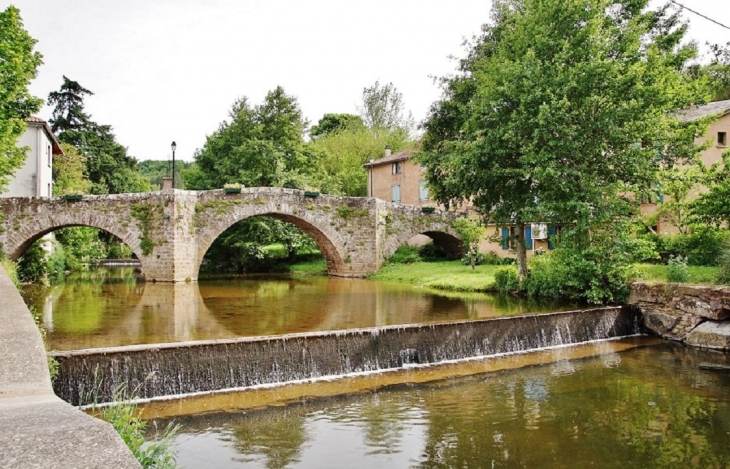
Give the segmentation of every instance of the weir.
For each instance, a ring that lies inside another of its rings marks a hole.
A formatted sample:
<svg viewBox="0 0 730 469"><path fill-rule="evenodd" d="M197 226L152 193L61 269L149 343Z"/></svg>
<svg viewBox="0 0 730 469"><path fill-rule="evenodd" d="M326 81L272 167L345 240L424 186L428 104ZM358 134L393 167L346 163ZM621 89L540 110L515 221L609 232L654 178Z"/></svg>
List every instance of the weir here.
<svg viewBox="0 0 730 469"><path fill-rule="evenodd" d="M532 350L632 335L640 332L639 315L632 307L605 307L588 310L424 325L393 326L325 332L259 337L92 349L51 353L60 362L60 373L53 387L57 395L75 405L85 404L91 397L100 403L111 401L115 386L122 384L142 399L211 392L321 378L346 376L360 373L394 369L421 364L430 364Z"/></svg>

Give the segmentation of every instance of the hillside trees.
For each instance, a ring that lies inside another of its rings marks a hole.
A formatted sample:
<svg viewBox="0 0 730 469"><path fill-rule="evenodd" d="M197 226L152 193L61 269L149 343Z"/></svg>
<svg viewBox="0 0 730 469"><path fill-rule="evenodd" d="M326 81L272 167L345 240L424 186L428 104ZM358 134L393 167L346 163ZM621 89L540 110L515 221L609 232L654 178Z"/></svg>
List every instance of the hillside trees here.
<svg viewBox="0 0 730 469"><path fill-rule="evenodd" d="M136 168L136 159L128 155L126 148L117 142L111 126L95 123L84 109L84 98L94 94L76 82L64 76L60 90L49 93L48 104L54 107L50 121L53 130L60 142L73 145L86 157L85 174L92 184L90 190L94 194L134 192L144 192L149 190L149 182L140 176Z"/></svg>
<svg viewBox="0 0 730 469"><path fill-rule="evenodd" d="M684 78L683 69L696 52L694 46L680 45L685 29L678 16L665 8L647 12L648 0L629 1L585 0L501 0L494 3L492 19L460 65L458 75L443 80L443 99L433 104L426 122L421 163L426 167L430 191L437 200L450 206L468 200L492 223L516 226L515 239L520 279L528 277L524 236L526 223L548 222L570 226L579 234L570 237L579 250L591 245L591 228L618 221L633 210L632 202L622 194L641 191L655 182L658 170L688 156L687 152L669 150L658 154L656 149L675 144L676 118L667 111L703 101L702 87Z"/></svg>
<svg viewBox="0 0 730 469"><path fill-rule="evenodd" d="M10 178L25 160L25 149L16 146L17 140L26 129L25 119L40 109L42 100L31 95L28 90L31 80L36 77L37 69L42 62L42 55L33 49L36 42L24 29L19 10L15 7L10 6L0 13L0 192L4 189Z"/></svg>

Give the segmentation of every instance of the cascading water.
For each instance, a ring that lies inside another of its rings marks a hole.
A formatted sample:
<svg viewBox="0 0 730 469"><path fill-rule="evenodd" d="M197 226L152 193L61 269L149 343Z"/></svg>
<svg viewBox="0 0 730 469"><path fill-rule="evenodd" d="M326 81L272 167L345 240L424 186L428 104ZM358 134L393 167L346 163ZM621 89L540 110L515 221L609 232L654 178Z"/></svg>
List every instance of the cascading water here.
<svg viewBox="0 0 730 469"><path fill-rule="evenodd" d="M398 368L406 365L429 364L566 345L637 334L639 330L636 312L627 307L609 307L589 310L425 325L392 326L331 332L306 333L276 336L119 347L54 353L60 364L60 374L54 385L57 395L76 405L85 403L85 396L93 395L97 402L111 401L114 388L121 383L134 390L140 399L208 392Z"/></svg>

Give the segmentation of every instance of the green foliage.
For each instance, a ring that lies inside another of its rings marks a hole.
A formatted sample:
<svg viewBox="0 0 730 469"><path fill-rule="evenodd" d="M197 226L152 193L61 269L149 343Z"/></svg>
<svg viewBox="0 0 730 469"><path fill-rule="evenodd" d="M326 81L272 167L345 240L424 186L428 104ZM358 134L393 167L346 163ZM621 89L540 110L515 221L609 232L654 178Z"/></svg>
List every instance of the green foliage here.
<svg viewBox="0 0 730 469"><path fill-rule="evenodd" d="M28 283L44 283L48 275L47 254L43 247L45 240L40 239L28 248L18 261L17 268L18 277L21 282Z"/></svg>
<svg viewBox="0 0 730 469"><path fill-rule="evenodd" d="M497 290L501 293L508 293L518 291L521 289L516 268L512 267L504 267L496 270L495 275L495 283Z"/></svg>
<svg viewBox="0 0 730 469"><path fill-rule="evenodd" d="M668 268L666 264L652 264L644 263L642 264L635 264L635 269L637 273L637 279L653 282L668 282ZM719 267L697 266L688 265L689 277L688 282L696 284L713 284L718 282L718 275L721 270Z"/></svg>
<svg viewBox="0 0 730 469"><path fill-rule="evenodd" d="M87 158L84 154L80 153L76 147L67 143L60 143L63 154L54 155L53 160L53 171L54 175L53 194L54 196L81 194L86 194L90 192L92 184L85 175Z"/></svg>
<svg viewBox="0 0 730 469"><path fill-rule="evenodd" d="M0 255L0 260L5 271L9 278L16 287L16 288L20 288L20 280L17 273L17 263L10 260L4 255Z"/></svg>
<svg viewBox="0 0 730 469"><path fill-rule="evenodd" d="M134 397L128 395L125 387L119 386L115 388L112 400L117 404L98 408L96 404L92 404L92 411L95 416L111 424L138 461L142 468L157 469L172 469L176 467L175 454L172 447L172 440L179 430L180 426L171 422L159 433L155 425L154 439L150 441L146 436L148 423L140 418L140 412L132 401Z"/></svg>
<svg viewBox="0 0 730 469"><path fill-rule="evenodd" d="M706 192L702 193L691 205L691 209L695 220L699 222L719 228L726 227L730 227L730 194L730 151L726 151L722 156L722 163L717 163L707 171L705 183L710 189Z"/></svg>
<svg viewBox="0 0 730 469"><path fill-rule="evenodd" d="M717 265L722 251L723 246L730 238L730 232L702 225L692 225L690 233L686 235L678 234L653 237L657 250L663 260L667 260L672 256L680 256L685 258L689 265Z"/></svg>
<svg viewBox="0 0 730 469"><path fill-rule="evenodd" d="M483 237L485 232L485 228L481 222L476 217L465 217L457 219L452 222L452 226L459 236L462 242L467 248L467 256L470 264L473 270L477 264L477 259L479 255L478 248L479 244Z"/></svg>
<svg viewBox="0 0 730 469"><path fill-rule="evenodd" d="M226 182L238 181L249 187L286 187L302 189L307 182L306 173L313 169L303 139L306 124L296 98L286 94L282 87L278 87L268 93L261 105L251 106L246 98L237 99L229 113L230 121L222 122L217 131L208 137L202 149L195 152L195 168L186 173L186 185L192 189L211 189L223 187Z"/></svg>
<svg viewBox="0 0 730 469"><path fill-rule="evenodd" d="M656 257L651 243L635 237L629 232L628 225L617 221L612 225L593 226L589 231L578 228L563 230L560 243L555 250L540 256L534 256L530 262L530 275L525 286L529 296L578 301L583 301L594 304L617 303L625 301L628 295L628 284L637 274L632 265L639 260Z"/></svg>
<svg viewBox="0 0 730 469"><path fill-rule="evenodd" d="M420 247L418 250L418 254L422 261L427 262L433 262L446 260L446 253L432 242L428 242Z"/></svg>
<svg viewBox="0 0 730 469"><path fill-rule="evenodd" d="M35 307L29 305L29 311L34 321L34 322L40 333L42 338L45 350L48 351L49 347L47 340L47 332L42 322L41 314L39 314ZM59 362L53 357L47 355L47 363L51 380L53 383L59 374Z"/></svg>
<svg viewBox="0 0 730 469"><path fill-rule="evenodd" d="M678 256L670 256L670 257L667 263L667 277L670 282L686 282L689 280L690 276L686 257Z"/></svg>
<svg viewBox="0 0 730 469"><path fill-rule="evenodd" d="M677 136L679 126L670 111L705 100L702 88L679 73L695 52L694 46L681 45L684 30L677 15L669 14L667 9L645 11L649 0L609 2L605 0L507 0L494 2L492 23L484 26L483 33L460 64L460 74L442 80L444 98L432 106L424 127L423 148L418 159L425 168L430 192L437 201L453 207L469 199L492 223L520 228L522 224L538 221L567 224L605 223L636 208L634 203L620 196L655 183L658 169L694 156L693 140L686 131ZM526 254L517 250L521 273L526 262ZM636 142L650 142L645 147Z"/></svg>
<svg viewBox="0 0 730 469"><path fill-rule="evenodd" d="M393 255L389 258L388 262L396 264L410 264L415 262L419 262L422 260L419 254L419 248L415 246L404 245L399 247Z"/></svg>
<svg viewBox="0 0 730 469"><path fill-rule="evenodd" d="M105 257L106 251L106 247L100 238L99 230L91 227L69 227L60 229L54 232L56 240L62 248L63 254L64 270L77 271L85 270L87 264L95 264L97 260Z"/></svg>
<svg viewBox="0 0 730 469"><path fill-rule="evenodd" d="M161 221L163 212L163 208L160 204L142 203L131 205L130 213L137 221L139 227L142 233L140 240L140 247L144 255L150 255L155 247L161 243L152 238L152 232Z"/></svg>
<svg viewBox="0 0 730 469"><path fill-rule="evenodd" d="M310 135L312 138L316 138L325 136L343 131L355 129L360 129L365 126L363 120L358 116L350 114L338 114L326 113L319 121L317 125L313 126L310 130Z"/></svg>
<svg viewBox="0 0 730 469"><path fill-rule="evenodd" d="M392 131L398 129L403 129L406 133L410 133L414 126L413 118L410 113L406 116L404 115L405 109L405 105L402 95L392 83L381 86L378 80L374 85L363 89L362 98L363 105L359 108L362 119L366 126L377 132L384 131Z"/></svg>
<svg viewBox="0 0 730 469"><path fill-rule="evenodd" d="M725 242L724 247L722 253L720 257L719 265L720 269L716 279L719 283L730 284L730 240Z"/></svg>
<svg viewBox="0 0 730 469"><path fill-rule="evenodd" d="M365 196L367 192L367 173L363 165L369 162L371 157L377 159L382 155L385 147L389 146L395 152L405 149L410 144L407 132L400 128L390 130L382 129L377 132L368 127L360 126L351 126L333 133L328 133L308 143L308 147L316 166L311 178L312 184L320 188L323 193L350 196Z"/></svg>
<svg viewBox="0 0 730 469"><path fill-rule="evenodd" d="M172 161L148 160L137 163L137 169L141 176L149 181L151 190L161 190L163 177L172 177ZM185 176L191 169L194 163L176 160L175 165L175 182L176 188L183 189L187 187L185 183Z"/></svg>
<svg viewBox="0 0 730 469"><path fill-rule="evenodd" d="M370 214L369 209L354 209L348 206L342 206L337 207L337 216L345 220L349 220L357 218L366 217Z"/></svg>
<svg viewBox="0 0 730 469"><path fill-rule="evenodd" d="M10 178L25 161L25 148L17 147L17 141L26 129L25 119L40 109L43 101L31 95L28 90L29 83L36 77L37 69L42 63L41 53L32 51L37 41L25 31L18 8L11 6L0 12L0 193L4 190Z"/></svg>
<svg viewBox="0 0 730 469"><path fill-rule="evenodd" d="M49 93L48 105L54 107L51 123L52 129L60 142L75 146L86 158L85 165L85 175L91 183L91 193L99 194L149 191L149 182L138 174L136 167L136 159L128 155L125 147L117 142L111 126L98 124L84 111L84 97L93 93L76 82L64 76L60 90Z"/></svg>
<svg viewBox="0 0 730 469"><path fill-rule="evenodd" d="M475 270L465 269L459 261L441 261L437 262L418 262L407 264L388 263L378 272L369 277L378 280L407 282L419 286L443 290L466 292L489 292L494 291L494 274L497 268L493 266L477 266Z"/></svg>

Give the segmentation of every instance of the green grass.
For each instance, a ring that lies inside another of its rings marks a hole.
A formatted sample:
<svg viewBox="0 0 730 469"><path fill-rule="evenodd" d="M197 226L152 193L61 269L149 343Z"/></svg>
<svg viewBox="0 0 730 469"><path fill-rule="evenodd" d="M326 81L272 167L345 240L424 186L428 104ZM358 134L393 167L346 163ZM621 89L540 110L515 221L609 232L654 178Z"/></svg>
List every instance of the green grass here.
<svg viewBox="0 0 730 469"><path fill-rule="evenodd" d="M406 264L386 264L379 272L368 277L377 280L406 282L423 287L452 291L475 292L483 292L494 291L495 280L494 275L497 270L503 266L486 265L478 266L474 270L458 261L424 262L417 262Z"/></svg>
<svg viewBox="0 0 730 469"><path fill-rule="evenodd" d="M719 267L701 266L688 266L690 277L687 283L694 284L715 284L720 271ZM640 274L639 280L651 282L667 282L667 266L659 264L637 264L636 267Z"/></svg>
<svg viewBox="0 0 730 469"><path fill-rule="evenodd" d="M287 266L288 272L294 275L327 275L327 265L325 260L322 256L322 258L298 262L295 264Z"/></svg>

